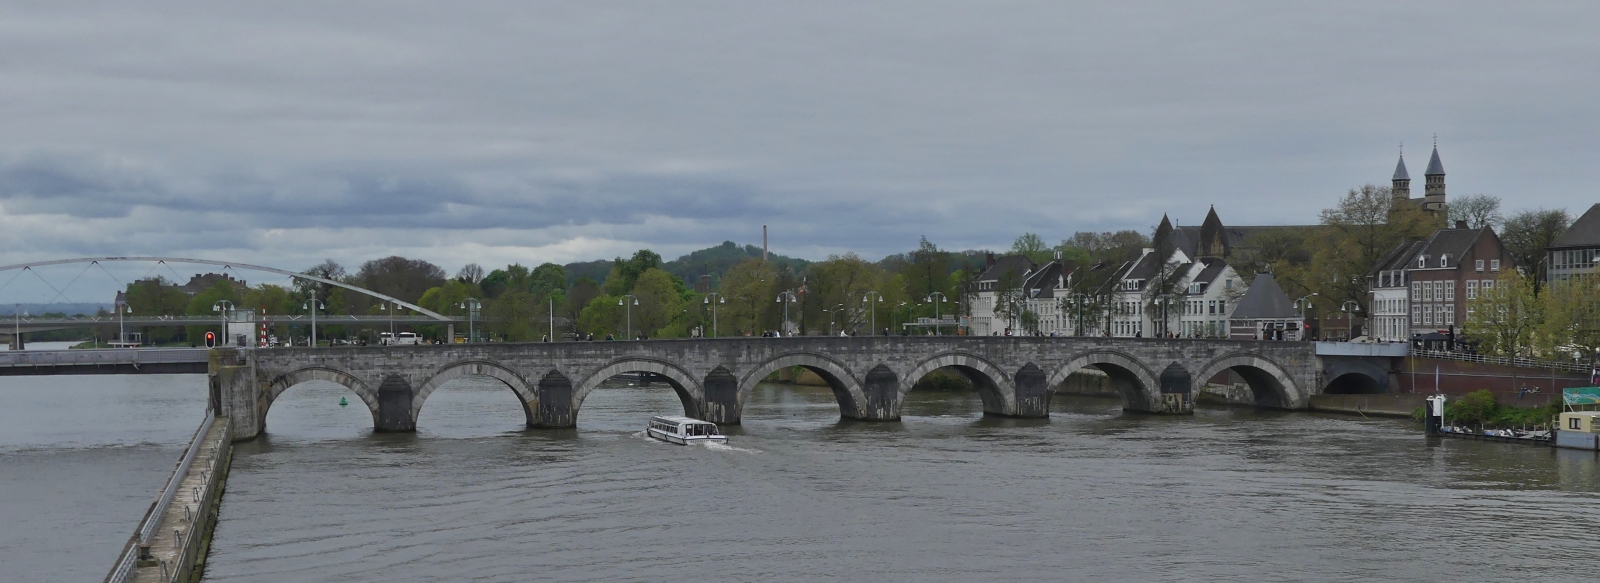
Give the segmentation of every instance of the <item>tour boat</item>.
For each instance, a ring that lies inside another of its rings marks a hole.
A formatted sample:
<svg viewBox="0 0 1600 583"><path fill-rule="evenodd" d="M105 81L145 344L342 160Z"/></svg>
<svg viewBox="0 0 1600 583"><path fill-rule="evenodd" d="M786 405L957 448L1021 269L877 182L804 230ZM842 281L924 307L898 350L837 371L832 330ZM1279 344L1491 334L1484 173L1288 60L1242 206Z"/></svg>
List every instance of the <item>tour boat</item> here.
<svg viewBox="0 0 1600 583"><path fill-rule="evenodd" d="M660 440L683 445L696 442L726 442L728 438L720 433L716 424L686 417L676 416L657 416L652 418L646 432L648 436Z"/></svg>

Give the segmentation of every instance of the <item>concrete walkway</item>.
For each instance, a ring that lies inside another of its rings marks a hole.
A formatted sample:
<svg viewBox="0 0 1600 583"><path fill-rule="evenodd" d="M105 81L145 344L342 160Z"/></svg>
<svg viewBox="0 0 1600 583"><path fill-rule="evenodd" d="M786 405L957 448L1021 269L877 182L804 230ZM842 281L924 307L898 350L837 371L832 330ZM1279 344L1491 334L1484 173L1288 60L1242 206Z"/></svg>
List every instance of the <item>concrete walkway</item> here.
<svg viewBox="0 0 1600 583"><path fill-rule="evenodd" d="M210 519L221 491L222 475L226 473L227 457L232 454L228 420L218 418L201 441L201 447L187 473L182 479L177 494L161 519L151 543L152 561L142 561L132 574L131 581L154 583L188 579L193 566L205 557L198 556L209 534L208 529L213 523Z"/></svg>

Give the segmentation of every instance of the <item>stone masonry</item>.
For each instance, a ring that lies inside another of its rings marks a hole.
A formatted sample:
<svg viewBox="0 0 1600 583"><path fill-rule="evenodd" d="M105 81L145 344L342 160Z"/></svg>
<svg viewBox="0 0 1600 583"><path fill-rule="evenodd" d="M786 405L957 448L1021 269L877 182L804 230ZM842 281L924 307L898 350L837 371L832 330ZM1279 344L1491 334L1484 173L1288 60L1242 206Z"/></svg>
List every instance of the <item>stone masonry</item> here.
<svg viewBox="0 0 1600 583"><path fill-rule="evenodd" d="M1230 369L1246 381L1260 406L1305 409L1326 373L1312 343L1176 339L998 337L798 337L371 347L246 349L216 349L211 370L213 400L220 413L231 418L236 439L251 439L265 430L266 415L276 397L297 384L320 379L349 387L370 410L376 430L410 432L433 390L455 378L472 375L496 378L520 398L529 427L573 427L585 397L602 382L622 373L650 373L677 392L686 415L723 424L739 424L744 403L756 384L780 369L803 366L827 381L836 396L842 417L876 421L898 421L903 396L920 378L938 368L954 367L977 385L986 414L1017 417L1048 417L1053 392L1072 372L1089 367L1105 372L1128 410L1172 414L1192 414L1193 397L1210 378Z"/></svg>

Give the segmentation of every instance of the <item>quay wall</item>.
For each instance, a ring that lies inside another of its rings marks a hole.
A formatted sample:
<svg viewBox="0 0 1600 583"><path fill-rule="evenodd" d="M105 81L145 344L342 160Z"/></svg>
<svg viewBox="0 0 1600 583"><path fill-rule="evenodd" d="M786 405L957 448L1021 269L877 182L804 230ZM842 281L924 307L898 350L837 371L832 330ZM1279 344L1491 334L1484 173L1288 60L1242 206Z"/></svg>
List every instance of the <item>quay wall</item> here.
<svg viewBox="0 0 1600 583"><path fill-rule="evenodd" d="M1452 396L1459 396L1485 388L1496 394L1501 405L1525 407L1541 407L1559 399L1563 388L1593 386L1588 373L1545 369L1422 357L1407 357L1400 365L1398 373L1400 393L1428 394L1441 393ZM1519 395L1524 387L1540 392Z"/></svg>
<svg viewBox="0 0 1600 583"><path fill-rule="evenodd" d="M1310 409L1317 411L1367 415L1372 416L1411 417L1414 411L1423 406L1426 396L1421 394L1321 394L1311 396Z"/></svg>

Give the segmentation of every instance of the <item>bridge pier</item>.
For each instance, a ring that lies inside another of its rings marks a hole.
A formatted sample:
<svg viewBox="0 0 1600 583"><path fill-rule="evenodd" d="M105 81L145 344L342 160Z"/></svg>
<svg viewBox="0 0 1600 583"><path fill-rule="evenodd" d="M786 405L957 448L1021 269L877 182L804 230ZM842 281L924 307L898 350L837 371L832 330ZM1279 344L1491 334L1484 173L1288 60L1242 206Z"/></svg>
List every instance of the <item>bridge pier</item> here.
<svg viewBox="0 0 1600 583"><path fill-rule="evenodd" d="M416 430L416 420L412 414L413 390L410 384L402 375L390 374L385 377L378 387L378 410L376 430L382 432L410 432Z"/></svg>
<svg viewBox="0 0 1600 583"><path fill-rule="evenodd" d="M571 428L576 426L573 405L574 390L572 381L560 372L553 369L539 380L535 387L537 402L533 427L540 428Z"/></svg>
<svg viewBox="0 0 1600 583"><path fill-rule="evenodd" d="M217 416L229 419L233 441L244 441L256 438L264 429L264 415L261 410L260 396L265 392L261 382L257 377L255 368L252 364L241 365L231 364L237 361L237 349L218 349L211 352L209 382L213 396L212 405Z"/></svg>
<svg viewBox="0 0 1600 583"><path fill-rule="evenodd" d="M704 402L700 404L700 418L715 423L727 425L740 425L742 409L738 401L739 388L737 378L724 367L719 366L706 376L703 383L704 395Z"/></svg>
<svg viewBox="0 0 1600 583"><path fill-rule="evenodd" d="M1191 379L1192 375L1177 362L1173 362L1162 372L1159 378L1160 398L1154 405L1152 413L1192 415L1194 411L1194 402L1191 390L1192 383Z"/></svg>
<svg viewBox="0 0 1600 583"><path fill-rule="evenodd" d="M1041 368L1030 362L1020 369L1014 377L1016 409L1014 417L1031 418L1044 418L1049 416L1054 387L1049 386L1047 375Z"/></svg>
<svg viewBox="0 0 1600 583"><path fill-rule="evenodd" d="M899 421L901 417L902 396L900 392L899 376L882 363L867 372L862 383L863 402L859 406L857 419L867 421Z"/></svg>

